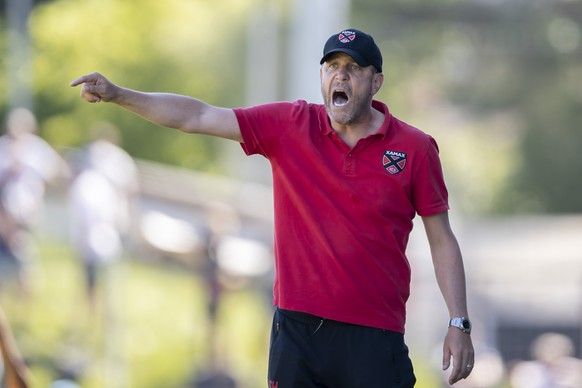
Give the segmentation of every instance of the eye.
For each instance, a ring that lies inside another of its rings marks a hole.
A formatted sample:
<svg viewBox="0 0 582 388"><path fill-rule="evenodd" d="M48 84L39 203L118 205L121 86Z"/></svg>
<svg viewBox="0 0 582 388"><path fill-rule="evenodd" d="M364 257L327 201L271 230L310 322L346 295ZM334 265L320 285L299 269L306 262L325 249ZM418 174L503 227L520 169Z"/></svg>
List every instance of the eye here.
<svg viewBox="0 0 582 388"><path fill-rule="evenodd" d="M352 71L358 71L362 68L360 66L356 64L352 64L351 67Z"/></svg>

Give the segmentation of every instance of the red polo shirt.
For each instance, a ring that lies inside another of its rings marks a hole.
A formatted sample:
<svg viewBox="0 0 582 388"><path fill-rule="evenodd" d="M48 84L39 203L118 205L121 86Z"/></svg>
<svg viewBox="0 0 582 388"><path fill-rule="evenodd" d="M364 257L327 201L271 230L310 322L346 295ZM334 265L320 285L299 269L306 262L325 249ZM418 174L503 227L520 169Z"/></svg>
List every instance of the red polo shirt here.
<svg viewBox="0 0 582 388"><path fill-rule="evenodd" d="M274 304L281 308L305 312L334 320L404 332L406 302L409 296L410 270L405 251L415 215L428 216L448 210L448 200L436 143L432 137L392 116L384 104L374 101L372 106L385 114L385 122L378 133L362 139L351 149L332 129L324 106L297 101L275 103L234 110L244 139L242 146L247 155L261 154L271 162L273 176L275 215L275 254L276 276L274 284Z"/></svg>

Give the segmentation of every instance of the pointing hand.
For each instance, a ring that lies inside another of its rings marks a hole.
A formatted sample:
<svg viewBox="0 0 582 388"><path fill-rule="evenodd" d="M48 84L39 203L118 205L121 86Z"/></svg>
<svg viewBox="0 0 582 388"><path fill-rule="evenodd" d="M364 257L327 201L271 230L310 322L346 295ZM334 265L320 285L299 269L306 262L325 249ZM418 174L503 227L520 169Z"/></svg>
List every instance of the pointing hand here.
<svg viewBox="0 0 582 388"><path fill-rule="evenodd" d="M81 98L91 103L96 103L102 101L107 102L111 101L115 98L119 88L102 75L96 72L83 76L69 83L71 87L82 85L80 93Z"/></svg>

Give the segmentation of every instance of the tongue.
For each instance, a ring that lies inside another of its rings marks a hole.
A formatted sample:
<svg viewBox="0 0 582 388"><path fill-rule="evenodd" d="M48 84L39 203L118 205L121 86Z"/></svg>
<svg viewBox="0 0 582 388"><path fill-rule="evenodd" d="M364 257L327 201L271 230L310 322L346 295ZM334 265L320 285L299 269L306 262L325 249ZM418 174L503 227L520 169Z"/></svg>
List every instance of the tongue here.
<svg viewBox="0 0 582 388"><path fill-rule="evenodd" d="M334 97L334 105L337 106L343 106L347 104L348 102L347 96L346 96L343 94L336 94Z"/></svg>

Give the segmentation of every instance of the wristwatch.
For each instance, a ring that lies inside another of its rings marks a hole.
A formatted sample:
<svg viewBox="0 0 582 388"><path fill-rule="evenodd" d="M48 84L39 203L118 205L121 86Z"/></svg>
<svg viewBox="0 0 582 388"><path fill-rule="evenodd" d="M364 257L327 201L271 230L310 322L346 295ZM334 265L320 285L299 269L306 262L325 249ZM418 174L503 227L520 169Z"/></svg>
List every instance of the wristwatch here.
<svg viewBox="0 0 582 388"><path fill-rule="evenodd" d="M470 334L472 326L471 323L468 318L462 317L454 317L456 318L452 318L449 322L449 327L455 327L459 329L464 333Z"/></svg>

